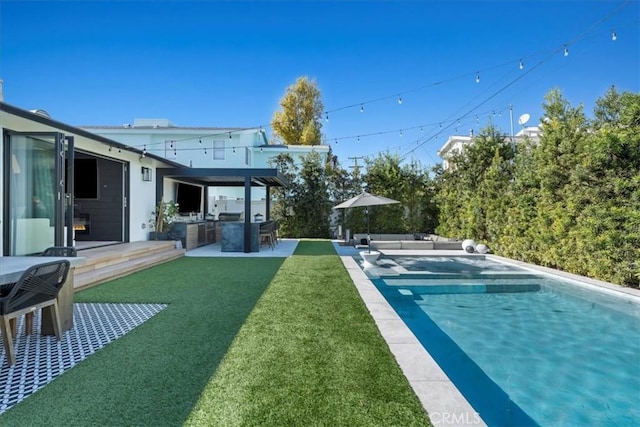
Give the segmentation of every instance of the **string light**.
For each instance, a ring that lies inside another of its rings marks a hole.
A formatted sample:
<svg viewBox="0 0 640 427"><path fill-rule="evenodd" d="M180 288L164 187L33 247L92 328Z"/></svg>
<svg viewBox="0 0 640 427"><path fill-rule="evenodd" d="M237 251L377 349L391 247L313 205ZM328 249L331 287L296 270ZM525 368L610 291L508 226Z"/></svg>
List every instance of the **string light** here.
<svg viewBox="0 0 640 427"><path fill-rule="evenodd" d="M361 113L364 112L364 106L365 105L361 104L360 111Z"/></svg>
<svg viewBox="0 0 640 427"><path fill-rule="evenodd" d="M398 97L398 101L397 99L398 104L402 104L402 99L399 95Z"/></svg>
<svg viewBox="0 0 640 427"><path fill-rule="evenodd" d="M172 139L170 143L170 148L174 148L174 142Z"/></svg>
<svg viewBox="0 0 640 427"><path fill-rule="evenodd" d="M480 81L480 77L478 72L476 75L476 80L475 78L476 83L479 83Z"/></svg>
<svg viewBox="0 0 640 427"><path fill-rule="evenodd" d="M360 142L360 138L358 135L357 140L358 144Z"/></svg>
<svg viewBox="0 0 640 427"><path fill-rule="evenodd" d="M337 137L335 140L335 144L338 144L338 140Z"/></svg>
<svg viewBox="0 0 640 427"><path fill-rule="evenodd" d="M400 131L400 137L404 136L403 135L403 131L401 129Z"/></svg>
<svg viewBox="0 0 640 427"><path fill-rule="evenodd" d="M565 44L563 51L563 53L565 57L569 55L569 51L567 46Z"/></svg>
<svg viewBox="0 0 640 427"><path fill-rule="evenodd" d="M205 146L204 150L204 154L206 157L207 153L207 150Z"/></svg>
<svg viewBox="0 0 640 427"><path fill-rule="evenodd" d="M202 145L202 142L200 138L199 140L199 144Z"/></svg>
<svg viewBox="0 0 640 427"><path fill-rule="evenodd" d="M615 31L613 31L611 35L611 39L612 41L616 41L617 39L617 35Z"/></svg>
<svg viewBox="0 0 640 427"><path fill-rule="evenodd" d="M326 114L326 118L325 116L326 122L329 122L329 116L327 112Z"/></svg>
<svg viewBox="0 0 640 427"><path fill-rule="evenodd" d="M232 139L232 136L230 131L229 134L229 139Z"/></svg>
<svg viewBox="0 0 640 427"><path fill-rule="evenodd" d="M235 155L236 149L235 151L235 147L233 147L233 150L232 150Z"/></svg>
<svg viewBox="0 0 640 427"><path fill-rule="evenodd" d="M108 151L111 152L112 151L112 147L110 146L109 145Z"/></svg>
<svg viewBox="0 0 640 427"><path fill-rule="evenodd" d="M521 59L519 63L519 68L521 71L524 67L524 63L522 59Z"/></svg>

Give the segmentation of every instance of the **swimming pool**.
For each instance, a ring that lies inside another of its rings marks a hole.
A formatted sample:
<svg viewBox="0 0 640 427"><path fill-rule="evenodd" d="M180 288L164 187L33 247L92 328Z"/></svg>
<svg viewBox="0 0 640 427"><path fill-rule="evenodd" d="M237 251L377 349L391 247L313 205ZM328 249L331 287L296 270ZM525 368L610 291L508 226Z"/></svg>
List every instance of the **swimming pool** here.
<svg viewBox="0 0 640 427"><path fill-rule="evenodd" d="M366 271L377 288L487 424L503 426L554 425L636 425L640 419L640 326L640 305L630 297L623 299L515 266L478 257L382 257L379 261L380 267Z"/></svg>

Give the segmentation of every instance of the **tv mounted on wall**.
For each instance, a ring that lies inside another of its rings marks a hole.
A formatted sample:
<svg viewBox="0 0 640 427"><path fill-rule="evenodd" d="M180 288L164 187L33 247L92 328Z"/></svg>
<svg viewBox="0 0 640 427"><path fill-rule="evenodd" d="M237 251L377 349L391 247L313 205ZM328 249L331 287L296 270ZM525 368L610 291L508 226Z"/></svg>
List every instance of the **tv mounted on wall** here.
<svg viewBox="0 0 640 427"><path fill-rule="evenodd" d="M202 193L202 187L183 183L177 183L176 190L176 202L178 205L178 210L180 214L198 213L201 211Z"/></svg>

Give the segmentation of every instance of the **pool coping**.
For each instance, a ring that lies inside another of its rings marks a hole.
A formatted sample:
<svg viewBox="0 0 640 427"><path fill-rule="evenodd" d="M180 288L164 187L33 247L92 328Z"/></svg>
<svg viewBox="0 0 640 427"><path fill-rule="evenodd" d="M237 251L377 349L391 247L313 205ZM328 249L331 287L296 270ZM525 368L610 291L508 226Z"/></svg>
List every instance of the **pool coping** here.
<svg viewBox="0 0 640 427"><path fill-rule="evenodd" d="M340 257L356 288L400 367L435 427L454 426L486 426L479 413L473 408L443 371L378 290L351 254ZM477 256L518 266L532 271L563 278L582 286L595 287L604 292L640 304L640 290L626 287L557 270L490 254L476 255ZM430 256L475 256L461 251L435 250L379 250L383 255Z"/></svg>
<svg viewBox="0 0 640 427"><path fill-rule="evenodd" d="M362 299L400 367L435 427L452 426L487 426L478 413L468 402L440 367L381 294L352 256L340 256L341 259ZM434 250L420 252L434 255ZM460 255L460 250L455 252Z"/></svg>

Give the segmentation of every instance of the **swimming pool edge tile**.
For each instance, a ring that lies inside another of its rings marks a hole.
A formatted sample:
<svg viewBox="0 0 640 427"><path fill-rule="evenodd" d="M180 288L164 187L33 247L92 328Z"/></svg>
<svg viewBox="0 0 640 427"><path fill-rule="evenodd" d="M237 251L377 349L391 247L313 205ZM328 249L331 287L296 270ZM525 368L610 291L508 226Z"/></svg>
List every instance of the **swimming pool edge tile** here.
<svg viewBox="0 0 640 427"><path fill-rule="evenodd" d="M352 256L340 256L355 286L396 360L435 427L452 426L487 426L482 419L442 370L380 293L357 263ZM396 342L400 340L405 342Z"/></svg>

